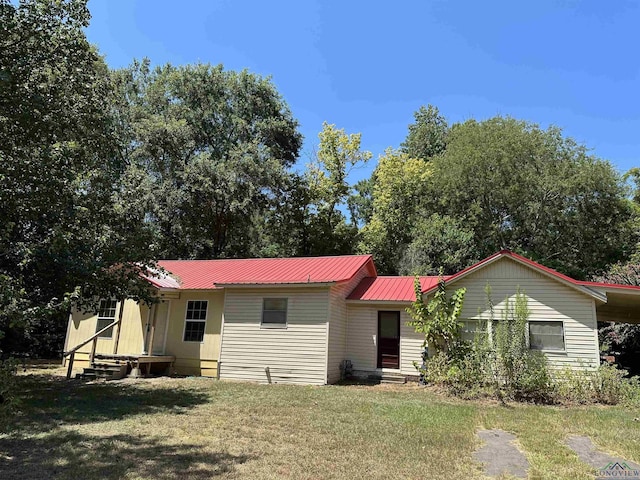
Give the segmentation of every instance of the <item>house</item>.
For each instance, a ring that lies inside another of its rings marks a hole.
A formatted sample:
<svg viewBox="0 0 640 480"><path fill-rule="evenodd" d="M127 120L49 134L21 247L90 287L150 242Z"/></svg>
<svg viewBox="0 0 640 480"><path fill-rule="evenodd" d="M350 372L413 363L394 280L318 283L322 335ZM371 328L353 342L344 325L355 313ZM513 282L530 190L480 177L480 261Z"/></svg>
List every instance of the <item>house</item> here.
<svg viewBox="0 0 640 480"><path fill-rule="evenodd" d="M385 375L416 376L414 362L421 359L423 337L406 324L409 318L405 310L415 298L413 277L378 276L371 255L351 256L222 260L159 261L159 265L169 274L153 273L146 278L161 300L150 308L131 301L102 300L97 314L73 313L70 317L64 352L72 352L78 367L95 367L99 362L118 361L140 370L168 369L177 374L210 376L222 379L322 385L339 381L344 360L349 360L357 375ZM529 339L531 347L544 351L552 368L594 368L600 363L597 321L640 322L640 287L578 281L505 249L466 269L445 278L448 289L467 288L462 317L465 327L462 335L472 336L480 320L490 318L485 289L490 284L494 318L499 319L508 299L512 299L519 287L527 296L530 310ZM420 277L421 287L426 297L437 289L438 277Z"/></svg>

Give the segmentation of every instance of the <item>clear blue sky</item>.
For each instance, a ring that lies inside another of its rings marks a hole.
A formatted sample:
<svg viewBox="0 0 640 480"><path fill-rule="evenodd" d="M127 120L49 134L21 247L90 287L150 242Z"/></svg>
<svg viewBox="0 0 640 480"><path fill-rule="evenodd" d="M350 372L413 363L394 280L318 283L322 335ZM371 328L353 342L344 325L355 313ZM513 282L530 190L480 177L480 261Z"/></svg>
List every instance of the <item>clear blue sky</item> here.
<svg viewBox="0 0 640 480"><path fill-rule="evenodd" d="M317 143L317 134L324 119L351 133L362 132L363 147L374 154L372 165L355 176L367 176L379 154L388 146L399 147L419 105L435 104L451 122L486 118L499 114L564 128L565 133L591 148L594 154L611 161L621 172L640 164L640 2L623 0L491 1L416 1L206 0L89 0L92 19L87 37L99 47L111 67L127 66L133 58L149 57L154 64L207 62L270 76L300 123L305 142L302 163Z"/></svg>

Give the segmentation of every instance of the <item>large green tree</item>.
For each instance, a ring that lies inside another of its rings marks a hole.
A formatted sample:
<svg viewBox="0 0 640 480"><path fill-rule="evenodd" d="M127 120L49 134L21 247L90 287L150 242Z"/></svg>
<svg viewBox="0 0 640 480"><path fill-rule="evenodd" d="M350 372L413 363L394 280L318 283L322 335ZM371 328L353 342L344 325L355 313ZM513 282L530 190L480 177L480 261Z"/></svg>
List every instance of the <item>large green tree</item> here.
<svg viewBox="0 0 640 480"><path fill-rule="evenodd" d="M148 59L114 73L120 96L118 117L129 137L123 148L123 155L130 160L126 177L136 178L141 176L139 201L142 209L148 211L147 222L154 230L160 256L167 258L210 258L259 255L268 250L268 237L264 231L264 218L282 199L277 192L290 191L288 168L296 159L302 140L290 111L270 80L246 71L227 71L220 65L197 64L177 67L168 65L151 69Z"/></svg>
<svg viewBox="0 0 640 480"><path fill-rule="evenodd" d="M414 122L408 126L408 133L405 140L401 145L401 150L414 158L429 159L444 152L446 149L449 126L445 117L441 115L437 107L431 105L425 106L421 106L414 114Z"/></svg>
<svg viewBox="0 0 640 480"><path fill-rule="evenodd" d="M127 260L146 260L136 249L146 238L131 220L129 211L118 187L123 165L117 153L117 136L111 112L112 91L105 63L83 34L90 17L84 0L24 0L18 3L0 0L0 206L0 336L6 334L0 345L3 352L26 350L43 355L54 354L64 333L65 315L72 299L81 305L97 294L145 293L136 268L110 268Z"/></svg>
<svg viewBox="0 0 640 480"><path fill-rule="evenodd" d="M452 217L474 232L473 243L479 258L504 248L512 249L575 277L583 278L630 254L636 240L632 227L632 208L622 178L608 162L589 154L586 147L563 135L560 129L552 127L545 130L534 124L507 117L497 117L481 122L471 120L454 126L450 131L446 151L432 159L433 175L430 187L431 211Z"/></svg>
<svg viewBox="0 0 640 480"><path fill-rule="evenodd" d="M308 165L305 177L309 189L310 215L313 243L311 254L348 254L353 252L358 231L357 220L353 215L349 222L341 209L345 207L353 190L347 179L352 169L367 162L373 154L361 149L361 133L348 134L342 129L338 129L335 125L324 122L320 133L318 150L313 162Z"/></svg>
<svg viewBox="0 0 640 480"><path fill-rule="evenodd" d="M414 226L418 224L424 207L432 174L432 170L427 160L411 157L406 153L389 148L380 158L371 178L370 218L361 230L361 239L357 249L363 253L370 253L374 255L379 271L386 274L399 274L401 260L408 245L412 242ZM420 267L416 271L423 271Z"/></svg>

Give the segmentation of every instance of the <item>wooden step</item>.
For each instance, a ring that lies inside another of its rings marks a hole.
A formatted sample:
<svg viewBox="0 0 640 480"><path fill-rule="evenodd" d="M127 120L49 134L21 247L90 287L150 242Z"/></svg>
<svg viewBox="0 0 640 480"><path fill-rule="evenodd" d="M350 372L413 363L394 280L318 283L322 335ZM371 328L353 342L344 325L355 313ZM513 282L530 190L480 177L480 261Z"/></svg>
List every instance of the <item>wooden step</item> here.
<svg viewBox="0 0 640 480"><path fill-rule="evenodd" d="M103 378L108 380L112 380L124 378L127 372L127 364L97 363L93 362L92 366L84 368L82 373L76 375L76 378L83 379L92 379Z"/></svg>

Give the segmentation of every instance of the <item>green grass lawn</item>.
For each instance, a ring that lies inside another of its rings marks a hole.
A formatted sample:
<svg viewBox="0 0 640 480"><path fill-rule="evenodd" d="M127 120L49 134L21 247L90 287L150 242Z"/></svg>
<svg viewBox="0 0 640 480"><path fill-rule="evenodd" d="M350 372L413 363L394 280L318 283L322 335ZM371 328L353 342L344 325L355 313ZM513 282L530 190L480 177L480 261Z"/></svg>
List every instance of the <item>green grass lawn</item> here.
<svg viewBox="0 0 640 480"><path fill-rule="evenodd" d="M593 474L562 441L569 434L588 434L600 449L640 463L640 412L622 407L556 407L525 405L502 406L489 402L465 402L451 399L415 385L395 386L347 386L307 387L221 382L203 378L175 379L164 378L89 384L65 380L60 369L41 368L23 373L19 378L23 401L20 414L9 420L0 434L0 479L192 479L226 478L359 479L386 478L439 479L483 478L481 467L472 461L472 452L480 445L474 433L480 428L499 428L515 433L530 463L530 479L593 479Z"/></svg>

